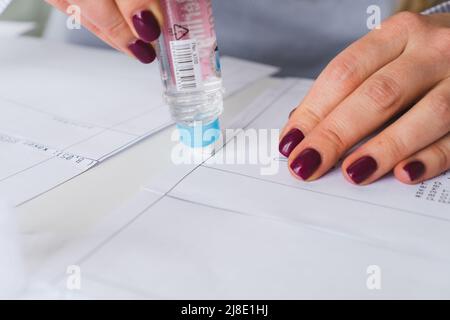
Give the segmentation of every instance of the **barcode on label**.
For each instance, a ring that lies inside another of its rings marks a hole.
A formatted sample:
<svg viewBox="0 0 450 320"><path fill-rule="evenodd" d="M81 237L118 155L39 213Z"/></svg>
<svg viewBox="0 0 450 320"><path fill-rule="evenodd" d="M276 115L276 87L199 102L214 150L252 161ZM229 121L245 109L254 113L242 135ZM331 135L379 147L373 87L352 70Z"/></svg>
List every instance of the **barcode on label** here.
<svg viewBox="0 0 450 320"><path fill-rule="evenodd" d="M170 44L171 51L174 69L174 73L177 89L180 91L185 91L194 90L200 88L202 84L201 69L198 52L197 41L193 40L182 40L178 41L171 41Z"/></svg>

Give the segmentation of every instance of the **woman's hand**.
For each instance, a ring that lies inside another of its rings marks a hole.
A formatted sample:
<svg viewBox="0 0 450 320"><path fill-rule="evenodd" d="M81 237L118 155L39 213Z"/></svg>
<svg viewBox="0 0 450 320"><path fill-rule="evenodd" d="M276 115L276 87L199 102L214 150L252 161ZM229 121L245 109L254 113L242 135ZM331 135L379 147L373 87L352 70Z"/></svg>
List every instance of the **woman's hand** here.
<svg viewBox="0 0 450 320"><path fill-rule="evenodd" d="M155 51L150 43L158 39L161 32L160 25L162 18L158 0L45 0L49 3L65 13L70 6L75 5L79 7L81 11L81 24L88 29L104 41L113 47L137 58L143 63L150 63L155 59L156 55Z"/></svg>
<svg viewBox="0 0 450 320"><path fill-rule="evenodd" d="M291 113L290 118L281 135L280 152L289 158L289 167L292 174L303 180L316 180L331 169L341 158L345 157L342 167L343 175L352 183L363 185L371 183L393 170L396 178L405 183L413 184L435 177L450 168L450 14L426 16L410 13L400 13L382 24L381 29L373 31L346 49L327 66L299 107ZM349 153L351 148L388 123L387 127Z"/></svg>

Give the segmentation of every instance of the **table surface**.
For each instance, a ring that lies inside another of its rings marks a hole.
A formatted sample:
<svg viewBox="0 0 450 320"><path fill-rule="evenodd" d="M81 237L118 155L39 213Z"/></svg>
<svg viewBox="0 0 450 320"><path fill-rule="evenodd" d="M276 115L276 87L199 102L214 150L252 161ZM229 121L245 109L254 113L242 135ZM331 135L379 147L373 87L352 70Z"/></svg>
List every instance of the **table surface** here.
<svg viewBox="0 0 450 320"><path fill-rule="evenodd" d="M115 209L125 204L155 177L174 165L170 158L171 150L175 143L170 139L175 126L163 130L136 144L75 178L16 208L19 219L20 234L24 235L23 246L26 267L31 273L45 263L46 259L62 247L79 237L89 228L93 226L103 217ZM259 81L225 100L225 110L223 118L232 118L262 92L271 86L275 85L281 80L273 78L267 78Z"/></svg>

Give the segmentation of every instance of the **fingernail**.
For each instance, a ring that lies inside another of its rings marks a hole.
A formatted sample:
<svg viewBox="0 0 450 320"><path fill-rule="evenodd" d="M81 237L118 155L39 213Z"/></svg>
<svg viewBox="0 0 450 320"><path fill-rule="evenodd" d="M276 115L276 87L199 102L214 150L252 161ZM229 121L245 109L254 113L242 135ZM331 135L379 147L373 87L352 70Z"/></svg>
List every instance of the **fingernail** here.
<svg viewBox="0 0 450 320"><path fill-rule="evenodd" d="M322 161L321 156L316 150L312 149L306 149L302 151L292 163L290 167L295 174L304 180L309 179L319 167Z"/></svg>
<svg viewBox="0 0 450 320"><path fill-rule="evenodd" d="M369 156L361 158L348 167L346 171L348 175L354 183L359 184L366 180L368 178L377 170L378 166L376 160Z"/></svg>
<svg viewBox="0 0 450 320"><path fill-rule="evenodd" d="M282 155L288 158L290 154L295 148L304 138L305 137L303 133L298 129L293 129L290 131L284 136L279 145L279 150Z"/></svg>
<svg viewBox="0 0 450 320"><path fill-rule="evenodd" d="M288 119L290 119L292 115L296 110L298 108L294 108L289 114Z"/></svg>
<svg viewBox="0 0 450 320"><path fill-rule="evenodd" d="M161 31L157 20L151 11L145 10L137 14L132 17L133 24L137 33L141 39L147 42L152 42L159 38Z"/></svg>
<svg viewBox="0 0 450 320"><path fill-rule="evenodd" d="M420 178L425 172L425 165L420 161L413 161L404 166L403 169L404 170L406 171L410 179L410 181L414 181Z"/></svg>
<svg viewBox="0 0 450 320"><path fill-rule="evenodd" d="M154 61L156 57L156 53L152 46L150 44L146 43L141 40L136 40L136 41L129 45L128 47L129 49L136 57L138 59L144 64L148 64Z"/></svg>

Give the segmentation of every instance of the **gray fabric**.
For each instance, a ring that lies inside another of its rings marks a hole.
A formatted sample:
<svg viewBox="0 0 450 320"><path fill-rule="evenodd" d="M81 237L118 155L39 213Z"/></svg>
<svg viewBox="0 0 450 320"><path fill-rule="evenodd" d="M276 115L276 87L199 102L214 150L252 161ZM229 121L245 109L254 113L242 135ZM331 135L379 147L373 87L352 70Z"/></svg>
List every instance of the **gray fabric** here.
<svg viewBox="0 0 450 320"><path fill-rule="evenodd" d="M374 4L380 6L383 18L392 14L395 2L391 0L213 0L216 19L216 25L221 53L240 57L283 67L282 75L315 77L330 59L349 44L368 32L367 23L367 7Z"/></svg>

